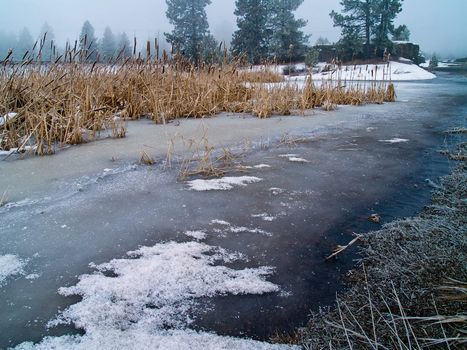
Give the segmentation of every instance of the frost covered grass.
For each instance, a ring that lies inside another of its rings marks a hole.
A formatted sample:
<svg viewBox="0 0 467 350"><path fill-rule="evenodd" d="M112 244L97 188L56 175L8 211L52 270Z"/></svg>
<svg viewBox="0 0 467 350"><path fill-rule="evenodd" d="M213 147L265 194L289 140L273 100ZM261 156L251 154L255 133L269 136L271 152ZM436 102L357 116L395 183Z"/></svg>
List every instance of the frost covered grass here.
<svg viewBox="0 0 467 350"><path fill-rule="evenodd" d="M56 320L50 321L49 326L60 324L72 324L86 332L83 336L46 337L40 344L22 343L17 349L178 349L288 349L292 347L229 337L223 337L210 333L193 331L187 327L193 322L192 315L197 311L198 299L226 295L259 294L279 292L278 286L265 279L274 272L272 268L266 266L236 270L223 265L234 261L245 260L241 254L229 252L223 249L196 242L179 243L169 242L151 247L144 247L128 253L128 258L114 260L96 267L95 274L83 275L75 286L62 288L58 292L64 296L77 295L81 296L82 300L63 311Z"/></svg>
<svg viewBox="0 0 467 350"><path fill-rule="evenodd" d="M251 176L241 176L239 177L225 177L217 179L200 179L192 180L187 182L190 190L199 191L226 190L230 190L237 186L243 187L249 184L259 182L263 179Z"/></svg>
<svg viewBox="0 0 467 350"><path fill-rule="evenodd" d="M0 255L0 287L5 284L7 279L10 277L19 275L24 274L24 267L26 266L26 262L21 259L15 255L8 254L6 255Z"/></svg>
<svg viewBox="0 0 467 350"><path fill-rule="evenodd" d="M198 118L224 112L250 113L261 118L267 118L274 114L287 115L316 107L341 104L381 103L385 101L393 101L395 97L389 93L391 85L387 82L364 85L353 84L333 77L317 84L309 76L301 86L290 82L282 82L283 76L265 69L261 71L244 71L237 61L221 60L215 63L198 66L191 65L178 56L168 59L166 55L161 59L153 60L131 59L121 60L111 63L85 63L83 53L76 49L68 48L64 55L56 58L55 62L45 65L35 62L33 57L26 57L25 62L19 63L4 61L0 69L0 150L16 149L21 153L27 146L39 155L54 153L57 147L91 141L104 136L118 138L126 137L127 128L126 120L148 118L162 124L177 118Z"/></svg>
<svg viewBox="0 0 467 350"><path fill-rule="evenodd" d="M381 230L362 235L363 247L358 265L349 275L350 288L339 295L334 308L313 314L307 327L301 331L299 338L305 349L464 349L467 342L467 316L465 307L467 288L467 208L464 201L467 196L467 167L464 160L452 174L443 178L433 195L432 202L417 217L399 220L384 226Z"/></svg>

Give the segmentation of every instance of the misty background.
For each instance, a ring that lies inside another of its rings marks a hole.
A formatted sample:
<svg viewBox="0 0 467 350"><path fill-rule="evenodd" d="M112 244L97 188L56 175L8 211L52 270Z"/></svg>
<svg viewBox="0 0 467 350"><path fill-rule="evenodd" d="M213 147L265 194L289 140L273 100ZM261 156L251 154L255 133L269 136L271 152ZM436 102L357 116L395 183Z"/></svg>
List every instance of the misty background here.
<svg viewBox="0 0 467 350"><path fill-rule="evenodd" d="M164 32L170 31L171 27L165 15L167 7L164 0L0 0L0 11L2 18L0 25L0 33L18 35L25 26L29 29L34 39L38 38L42 26L46 22L52 27L58 46L64 46L66 41L73 41L78 38L84 21L89 20L96 30L96 37L101 38L105 27L109 25L114 33L126 32L130 38L136 36L140 42L155 38L165 41ZM406 24L411 32L411 41L420 45L422 52L438 54L443 57L467 57L467 27L465 20L467 12L467 0L404 0L403 10L395 21L395 25ZM337 41L340 33L339 28L334 28L329 13L333 10L340 10L339 0L306 0L297 12L297 17L309 21L303 32L311 35L310 44L314 44L319 37L327 38L332 42ZM211 31L217 40L229 43L236 28L235 0L212 0L212 4L206 7Z"/></svg>

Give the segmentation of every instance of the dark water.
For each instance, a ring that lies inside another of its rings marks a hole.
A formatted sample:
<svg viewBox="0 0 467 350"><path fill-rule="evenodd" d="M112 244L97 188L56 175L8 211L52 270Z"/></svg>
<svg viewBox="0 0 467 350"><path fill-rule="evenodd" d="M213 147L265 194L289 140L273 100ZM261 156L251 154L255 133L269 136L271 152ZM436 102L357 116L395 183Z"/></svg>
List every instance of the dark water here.
<svg viewBox="0 0 467 350"><path fill-rule="evenodd" d="M346 244L352 237L352 232L365 232L380 227L366 220L371 213L380 213L383 222L416 214L429 201L431 188L425 179L435 180L440 176L448 173L455 164L439 154L438 150L454 146L461 136L442 134L448 128L465 125L467 113L467 79L454 76L443 76L433 82L398 83L399 102L381 106L352 107L345 111L356 117L357 123L342 123L329 131L305 127L295 134L309 138L310 142L297 144L292 147L272 145L266 150L249 150L243 161L251 165L263 163L271 165L271 169L250 171L249 175L262 177L262 182L232 191L199 193L184 190L186 184L174 182L175 172L160 173L143 167L91 183L75 195L52 204L40 204L12 209L0 215L1 237L0 254L14 253L22 257L30 257L30 273L39 273L41 277L32 281L19 277L0 289L0 349L29 340L38 341L46 335L59 335L77 331L70 328L45 328L46 322L67 306L77 302L80 298L67 298L57 295L58 287L76 284L79 275L93 271L87 266L91 262L99 264L122 256L129 250L170 240L184 241L183 231L195 229L211 231L210 221L216 219L225 220L237 226L258 227L273 234L271 238L259 235L232 234L226 237L211 235L205 243L241 252L249 257L249 263L240 263L238 267L265 265L275 266L276 272L269 280L281 286L281 294L219 297L203 301L205 310L196 311L194 328L212 331L224 335L244 335L258 339L267 339L278 332L289 332L298 327L305 325L309 311L332 304L336 293L343 288L345 272L352 266L355 255L354 248L333 262L323 261L336 244ZM297 154L310 162L305 164L292 163L278 155L287 153ZM278 218L268 223L250 215L264 212ZM405 143L389 144L381 141L397 137L410 140ZM282 188L285 192L275 195L271 194L270 187ZM69 229L60 228L64 222Z"/></svg>

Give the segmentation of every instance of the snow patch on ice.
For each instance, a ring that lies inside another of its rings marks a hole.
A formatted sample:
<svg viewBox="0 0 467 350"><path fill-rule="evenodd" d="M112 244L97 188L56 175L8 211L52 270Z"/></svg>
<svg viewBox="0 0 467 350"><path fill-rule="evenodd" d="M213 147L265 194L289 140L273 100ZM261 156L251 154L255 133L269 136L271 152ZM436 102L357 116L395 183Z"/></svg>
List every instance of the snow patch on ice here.
<svg viewBox="0 0 467 350"><path fill-rule="evenodd" d="M143 247L128 254L130 258L118 259L96 266L97 271L93 274L81 275L77 285L58 289L63 296L80 295L82 300L63 311L57 319L49 322L49 326L72 323L86 332L84 336L45 337L40 344L23 343L16 349L114 349L118 348L131 349L289 349L293 347L258 342L253 340L224 337L205 332L196 332L187 328L192 321L189 315L193 313L199 305L199 298L227 295L256 294L279 292L281 288L265 279L274 272L272 267L265 266L236 270L220 264L244 259L241 254L197 242L176 243L170 242L148 247ZM111 272L112 277L106 276L106 272Z"/></svg>
<svg viewBox="0 0 467 350"><path fill-rule="evenodd" d="M187 236L195 238L197 240L203 240L205 239L207 234L203 231L198 231L198 230L196 231L186 231L184 234Z"/></svg>
<svg viewBox="0 0 467 350"><path fill-rule="evenodd" d="M278 156L282 158L287 158L290 162L307 163L309 163L309 161L305 159L299 157L301 156L297 154L282 154Z"/></svg>
<svg viewBox="0 0 467 350"><path fill-rule="evenodd" d="M150 350L160 349L161 350L178 350L182 349L197 350L297 350L302 349L297 346L274 344L252 340L217 335L212 333L202 332L197 332L190 330L170 330L156 333L152 333L136 330L117 330L112 329L99 331L81 336L64 336L56 338L52 337L45 338L40 344L24 343L14 349L19 350L48 350L52 349L61 350L104 350L127 349Z"/></svg>
<svg viewBox="0 0 467 350"><path fill-rule="evenodd" d="M217 219L211 221L211 225L213 225L217 224L222 226L226 226L226 228L221 230L216 230L215 232L223 233L227 232L236 233L255 233L263 234L263 235L271 237L272 233L263 230L259 228L250 228L241 226L237 226L233 225L230 223L223 220L217 220Z"/></svg>
<svg viewBox="0 0 467 350"><path fill-rule="evenodd" d="M260 218L265 221L269 221L270 222L275 220L277 218L266 213L262 213L260 214L252 214L252 217L255 218Z"/></svg>
<svg viewBox="0 0 467 350"><path fill-rule="evenodd" d="M0 288L10 276L20 275L24 274L24 268L27 262L19 258L18 256L10 254L5 255L0 255Z"/></svg>
<svg viewBox="0 0 467 350"><path fill-rule="evenodd" d="M262 181L262 179L257 177L249 176L242 176L240 177L225 177L217 179L212 179L208 180L200 179L189 181L188 184L190 190L199 191L222 190L230 190L234 188L234 186L240 186L244 187L248 184Z"/></svg>
<svg viewBox="0 0 467 350"><path fill-rule="evenodd" d="M280 154L279 157L283 158L298 157L300 156L297 154Z"/></svg>
<svg viewBox="0 0 467 350"><path fill-rule="evenodd" d="M222 220L214 219L215 220L211 220L211 224L217 224L226 226L230 226L230 223L226 221Z"/></svg>
<svg viewBox="0 0 467 350"><path fill-rule="evenodd" d="M36 273L32 273L34 274L30 274L26 276L25 275L25 279L32 280L36 279L40 277L40 275Z"/></svg>
<svg viewBox="0 0 467 350"><path fill-rule="evenodd" d="M288 160L292 162L305 163L309 163L309 161L303 158L297 157L289 157Z"/></svg>
<svg viewBox="0 0 467 350"><path fill-rule="evenodd" d="M379 142L390 143L390 144L401 143L409 142L409 140L408 139L398 138L392 138L394 139L382 140L378 140Z"/></svg>
<svg viewBox="0 0 467 350"><path fill-rule="evenodd" d="M270 187L272 188L269 188L269 191L274 195L278 195L285 192L285 190L281 188L274 187Z"/></svg>
<svg viewBox="0 0 467 350"><path fill-rule="evenodd" d="M271 166L267 164L258 164L260 165L256 165L253 167L259 169L266 168L270 168Z"/></svg>

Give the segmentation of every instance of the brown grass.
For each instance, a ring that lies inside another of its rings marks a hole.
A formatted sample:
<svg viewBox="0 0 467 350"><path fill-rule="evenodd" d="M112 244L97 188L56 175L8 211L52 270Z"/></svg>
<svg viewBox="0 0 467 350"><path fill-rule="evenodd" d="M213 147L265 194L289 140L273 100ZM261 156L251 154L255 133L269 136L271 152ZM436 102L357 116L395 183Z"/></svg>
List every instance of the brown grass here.
<svg viewBox="0 0 467 350"><path fill-rule="evenodd" d="M316 84L309 78L303 88L282 82L284 77L265 68L259 71L242 71L236 62L194 66L178 58L157 60L132 59L111 64L85 63L78 60L82 55L77 51L70 50L53 64L45 65L30 60L19 64L5 61L0 69L0 117L10 112L19 113L15 118L7 120L0 125L0 150L30 146L34 147L37 155L53 154L57 148L67 144L78 144L91 141L104 136L118 138L125 137L127 128L126 121L130 119L149 118L158 123L164 123L177 118L197 118L214 115L223 111L229 112L250 113L262 119L275 115L289 115L293 112L322 106L326 110L334 109L335 105L346 104L358 105L368 103L381 103L392 100L395 96L392 88L383 83L368 86L344 83L338 80Z"/></svg>
<svg viewBox="0 0 467 350"><path fill-rule="evenodd" d="M251 83L278 83L284 81L284 76L278 73L271 71L266 68L258 71L251 70L245 71L239 71L239 78L243 81Z"/></svg>
<svg viewBox="0 0 467 350"><path fill-rule="evenodd" d="M156 162L153 157L150 156L146 151L142 151L140 157L140 162L141 164L150 165L154 165Z"/></svg>

